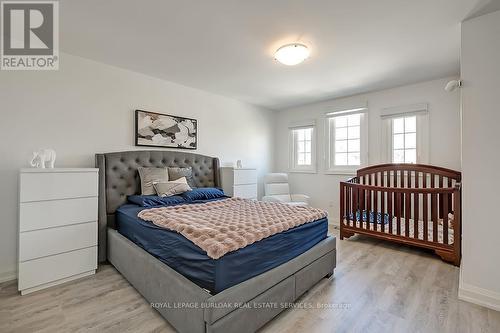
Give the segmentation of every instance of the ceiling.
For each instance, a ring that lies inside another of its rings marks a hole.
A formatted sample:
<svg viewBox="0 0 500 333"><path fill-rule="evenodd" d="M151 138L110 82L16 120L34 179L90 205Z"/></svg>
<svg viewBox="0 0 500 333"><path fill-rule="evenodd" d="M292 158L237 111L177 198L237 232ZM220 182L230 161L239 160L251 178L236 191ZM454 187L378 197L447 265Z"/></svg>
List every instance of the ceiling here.
<svg viewBox="0 0 500 333"><path fill-rule="evenodd" d="M272 109L279 109L321 100L387 88L457 74L459 69L460 22L471 14L483 0L223 0L150 0L146 1L130 0L60 0L60 45L61 51L117 66ZM273 59L273 53L280 45L298 41L310 46L311 57L301 64L293 67L284 66Z"/></svg>

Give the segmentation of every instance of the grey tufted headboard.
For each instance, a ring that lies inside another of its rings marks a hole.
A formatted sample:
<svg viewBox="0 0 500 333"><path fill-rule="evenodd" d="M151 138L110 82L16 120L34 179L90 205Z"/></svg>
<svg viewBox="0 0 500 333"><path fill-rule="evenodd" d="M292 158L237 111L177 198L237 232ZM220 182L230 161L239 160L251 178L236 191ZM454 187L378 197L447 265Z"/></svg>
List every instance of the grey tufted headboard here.
<svg viewBox="0 0 500 333"><path fill-rule="evenodd" d="M107 227L115 228L115 210L126 202L128 195L140 194L140 181L137 169L141 167L192 167L194 182L197 187L220 187L219 159L212 157L196 154L173 151L152 151L130 151L96 154L96 166L99 170L99 200L98 217L99 261L106 261L106 243Z"/></svg>

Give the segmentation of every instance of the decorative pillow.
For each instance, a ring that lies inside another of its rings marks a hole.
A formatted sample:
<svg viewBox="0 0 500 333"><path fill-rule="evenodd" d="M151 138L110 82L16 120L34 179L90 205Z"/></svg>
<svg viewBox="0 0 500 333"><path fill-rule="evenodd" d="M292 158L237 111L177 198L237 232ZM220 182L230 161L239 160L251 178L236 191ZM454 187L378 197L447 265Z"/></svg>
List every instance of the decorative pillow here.
<svg viewBox="0 0 500 333"><path fill-rule="evenodd" d="M176 180L167 182L162 182L154 183L154 187L158 195L162 197L169 197L189 191L191 191L191 187L187 183L186 177L183 177Z"/></svg>
<svg viewBox="0 0 500 333"><path fill-rule="evenodd" d="M185 168L177 167L168 167L169 180L171 181L176 180L180 178L185 177L187 180L188 185L192 188L194 188L195 187L193 175L192 167L183 167Z"/></svg>
<svg viewBox="0 0 500 333"><path fill-rule="evenodd" d="M184 198L180 196L161 197L156 195L132 195L127 198L129 202L143 207L166 206L174 205L184 203L186 202Z"/></svg>
<svg viewBox="0 0 500 333"><path fill-rule="evenodd" d="M157 193L152 185L156 182L169 182L168 168L143 167L139 167L138 170L141 182L141 191L142 195L154 195Z"/></svg>
<svg viewBox="0 0 500 333"><path fill-rule="evenodd" d="M215 188L205 187L207 188L196 188L191 191L182 194L182 196L186 201L207 200L227 197L221 189Z"/></svg>

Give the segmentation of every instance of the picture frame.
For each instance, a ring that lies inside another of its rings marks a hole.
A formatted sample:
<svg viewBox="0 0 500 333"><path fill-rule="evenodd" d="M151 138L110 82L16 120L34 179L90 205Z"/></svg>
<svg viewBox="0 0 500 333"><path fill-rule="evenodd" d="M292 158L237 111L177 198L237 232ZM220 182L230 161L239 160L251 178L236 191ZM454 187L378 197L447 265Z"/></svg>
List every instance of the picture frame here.
<svg viewBox="0 0 500 333"><path fill-rule="evenodd" d="M196 150L198 142L197 137L198 125L196 119L141 110L135 110L135 145L139 146L169 148Z"/></svg>

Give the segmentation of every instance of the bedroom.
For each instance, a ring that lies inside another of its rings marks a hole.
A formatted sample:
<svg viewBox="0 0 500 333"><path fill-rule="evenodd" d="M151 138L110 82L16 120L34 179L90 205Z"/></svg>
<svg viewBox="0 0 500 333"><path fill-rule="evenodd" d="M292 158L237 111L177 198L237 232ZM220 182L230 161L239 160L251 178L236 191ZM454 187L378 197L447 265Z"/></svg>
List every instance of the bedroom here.
<svg viewBox="0 0 500 333"><path fill-rule="evenodd" d="M33 16L18 16L27 9L17 1L2 1L2 46L0 78L1 115L0 210L0 332L117 331L160 332L235 331L474 331L497 332L500 326L499 246L495 236L500 230L494 221L497 192L498 97L500 10L498 1L476 0L352 2L332 1L219 2L171 1L59 1L33 7ZM227 196L245 197L248 216L263 230L231 234L219 229L214 239L231 250L220 258L198 241L176 232L186 224L181 215L170 228L137 217L138 213L163 206L169 212L183 206L207 208L193 219L214 218L207 209L240 199L212 198L217 192L202 189L220 187ZM189 168L166 171L165 180L177 171L192 175L187 193L204 195L207 202L182 205L142 201L129 220L159 232L127 239L122 208L143 191L139 168ZM367 184L366 178L347 183L361 168L406 161L404 169L383 169ZM274 222L260 218L276 206L289 229L270 233ZM175 255L163 257L145 244L162 244ZM292 201L309 201L307 206L271 202L284 197ZM197 260L177 265L186 253L195 253ZM50 54L25 45L49 44ZM297 216L304 212L316 217L301 221ZM160 235L180 238L149 241ZM434 167L424 172L414 162ZM436 168L455 170L461 174L444 173ZM26 46L32 53L14 53ZM241 248L241 234L250 244ZM41 165L47 158L47 169L32 167ZM50 30L36 30L48 23ZM427 237L439 231L439 239Z"/></svg>

